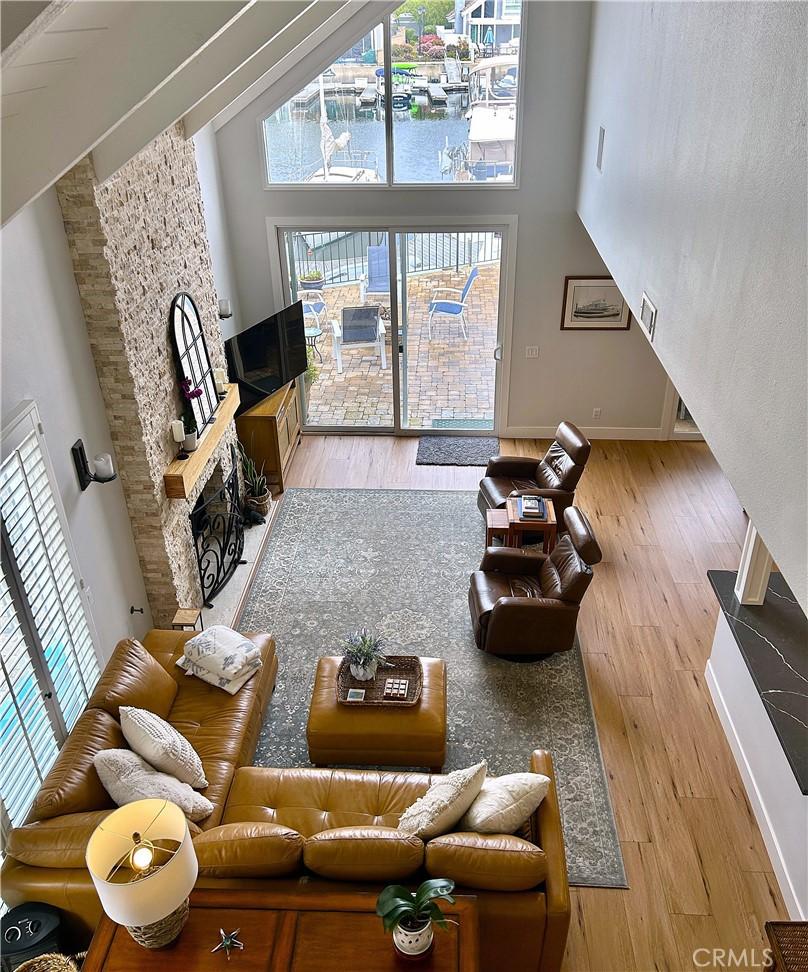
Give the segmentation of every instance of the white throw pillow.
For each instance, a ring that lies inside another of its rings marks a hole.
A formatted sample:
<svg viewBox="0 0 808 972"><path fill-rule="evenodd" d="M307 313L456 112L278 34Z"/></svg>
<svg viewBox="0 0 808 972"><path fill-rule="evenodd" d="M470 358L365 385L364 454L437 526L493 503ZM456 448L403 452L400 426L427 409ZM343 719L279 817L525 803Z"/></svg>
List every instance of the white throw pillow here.
<svg viewBox="0 0 808 972"><path fill-rule="evenodd" d="M511 834L518 830L536 810L548 792L551 779L541 774L524 772L507 775L496 778L492 777L485 780L479 793L461 820L458 829L465 832Z"/></svg>
<svg viewBox="0 0 808 972"><path fill-rule="evenodd" d="M165 799L177 804L191 821L198 821L208 817L215 806L203 796L195 791L187 784L154 769L137 754L129 750L119 749L106 749L98 752L94 758L94 764L100 780L114 802L120 806L142 799Z"/></svg>
<svg viewBox="0 0 808 972"><path fill-rule="evenodd" d="M457 770L436 779L424 795L403 812L397 828L426 840L449 832L466 812L479 792L486 775L487 763L484 761L467 769Z"/></svg>
<svg viewBox="0 0 808 972"><path fill-rule="evenodd" d="M208 787L200 757L185 737L162 718L144 709L121 705L119 712L122 732L131 749L146 760L150 765L196 788Z"/></svg>

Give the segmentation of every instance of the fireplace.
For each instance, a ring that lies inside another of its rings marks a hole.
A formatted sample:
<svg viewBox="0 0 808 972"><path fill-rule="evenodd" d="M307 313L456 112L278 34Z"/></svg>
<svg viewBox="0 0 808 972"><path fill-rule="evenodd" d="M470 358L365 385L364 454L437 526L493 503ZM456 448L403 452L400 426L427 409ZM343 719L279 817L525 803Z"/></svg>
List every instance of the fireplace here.
<svg viewBox="0 0 808 972"><path fill-rule="evenodd" d="M190 518L204 606L209 608L213 607L212 599L222 590L232 577L237 567L246 562L242 558L244 546L244 519L242 515L239 491L238 463L235 447L231 444L231 468L229 474L224 478L221 465L217 466L194 505Z"/></svg>

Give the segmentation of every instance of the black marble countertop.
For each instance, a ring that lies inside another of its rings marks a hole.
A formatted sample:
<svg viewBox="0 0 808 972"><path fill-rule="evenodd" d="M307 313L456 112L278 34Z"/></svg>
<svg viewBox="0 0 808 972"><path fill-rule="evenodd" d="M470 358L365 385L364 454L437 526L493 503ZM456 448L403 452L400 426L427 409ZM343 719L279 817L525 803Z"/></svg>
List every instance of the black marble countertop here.
<svg viewBox="0 0 808 972"><path fill-rule="evenodd" d="M734 596L737 572L722 570L708 571L708 576L766 709L802 792L808 795L808 622L793 594L779 573L771 573L765 604L758 606L741 605Z"/></svg>

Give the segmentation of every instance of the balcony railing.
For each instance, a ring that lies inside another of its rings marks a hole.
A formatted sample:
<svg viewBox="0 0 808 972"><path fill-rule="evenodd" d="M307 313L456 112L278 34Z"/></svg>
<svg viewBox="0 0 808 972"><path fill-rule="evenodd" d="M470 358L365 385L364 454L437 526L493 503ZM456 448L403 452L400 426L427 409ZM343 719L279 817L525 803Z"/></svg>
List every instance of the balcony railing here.
<svg viewBox="0 0 808 972"><path fill-rule="evenodd" d="M367 250L369 246L377 246L386 243L387 233L382 231L355 231L357 232L294 233L292 239L294 274L296 278L313 271L322 271L326 284L350 283L358 281L367 271ZM407 234L407 273L442 270L458 271L461 267L499 261L501 254L501 236L497 231L448 233L436 232Z"/></svg>

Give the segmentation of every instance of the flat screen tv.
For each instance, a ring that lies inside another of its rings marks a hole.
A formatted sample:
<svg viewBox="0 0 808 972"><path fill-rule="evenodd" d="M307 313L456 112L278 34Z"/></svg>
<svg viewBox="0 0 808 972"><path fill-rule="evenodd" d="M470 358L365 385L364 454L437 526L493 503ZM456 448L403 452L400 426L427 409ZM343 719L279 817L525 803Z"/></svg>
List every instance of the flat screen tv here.
<svg viewBox="0 0 808 972"><path fill-rule="evenodd" d="M248 328L226 341L225 346L230 382L238 382L241 394L241 413L303 373L307 367L306 348L302 302L298 301L280 312Z"/></svg>

